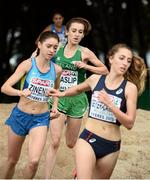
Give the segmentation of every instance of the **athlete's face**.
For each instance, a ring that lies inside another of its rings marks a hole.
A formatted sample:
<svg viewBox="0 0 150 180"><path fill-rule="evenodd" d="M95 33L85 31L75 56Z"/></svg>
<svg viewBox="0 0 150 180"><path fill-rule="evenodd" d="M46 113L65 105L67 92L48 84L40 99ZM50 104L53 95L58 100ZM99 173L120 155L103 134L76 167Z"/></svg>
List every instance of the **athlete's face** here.
<svg viewBox="0 0 150 180"><path fill-rule="evenodd" d="M62 18L64 17L59 14L55 14L53 18L53 23L54 21L55 26L60 27L62 26L64 18Z"/></svg>
<svg viewBox="0 0 150 180"><path fill-rule="evenodd" d="M125 48L119 48L119 49L114 55L109 58L109 59L111 66L111 70L114 70L117 74L124 75L127 71L131 64L132 60L132 58L133 56L131 51Z"/></svg>
<svg viewBox="0 0 150 180"><path fill-rule="evenodd" d="M42 55L46 60L50 60L55 54L57 50L58 46L58 44L59 44L57 39L56 38L52 38L52 37L47 39L41 43L39 42L38 46L40 50L40 55Z"/></svg>
<svg viewBox="0 0 150 180"><path fill-rule="evenodd" d="M68 35L68 42L72 43L73 44L79 44L82 39L84 36L84 25L81 23L77 23L75 22L71 24L67 32L66 33L67 37Z"/></svg>

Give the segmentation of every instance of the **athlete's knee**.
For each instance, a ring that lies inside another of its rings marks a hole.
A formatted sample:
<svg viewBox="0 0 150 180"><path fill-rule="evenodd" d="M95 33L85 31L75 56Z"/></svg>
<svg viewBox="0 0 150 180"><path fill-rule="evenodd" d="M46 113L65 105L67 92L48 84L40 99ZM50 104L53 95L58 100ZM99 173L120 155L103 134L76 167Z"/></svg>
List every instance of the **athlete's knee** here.
<svg viewBox="0 0 150 180"><path fill-rule="evenodd" d="M31 159L33 160L29 160L28 165L29 169L32 171L36 171L39 163L39 160L37 159Z"/></svg>
<svg viewBox="0 0 150 180"><path fill-rule="evenodd" d="M59 137L55 137L54 139L53 137L52 144L52 145L54 149L58 149L59 147L61 138Z"/></svg>
<svg viewBox="0 0 150 180"><path fill-rule="evenodd" d="M14 167L17 163L18 162L18 158L10 157L9 157L7 161L8 166L10 167Z"/></svg>
<svg viewBox="0 0 150 180"><path fill-rule="evenodd" d="M75 146L72 144L67 144L67 147L71 149Z"/></svg>
<svg viewBox="0 0 150 180"><path fill-rule="evenodd" d="M66 141L66 145L70 148L74 148L74 147L76 143L75 139L74 141Z"/></svg>

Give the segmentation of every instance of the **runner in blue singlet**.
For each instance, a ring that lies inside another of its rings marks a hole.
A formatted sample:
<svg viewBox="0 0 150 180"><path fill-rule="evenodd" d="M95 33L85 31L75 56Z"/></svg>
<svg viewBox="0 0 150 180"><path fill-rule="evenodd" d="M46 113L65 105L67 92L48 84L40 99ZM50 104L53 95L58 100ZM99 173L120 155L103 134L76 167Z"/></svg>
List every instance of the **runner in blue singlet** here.
<svg viewBox="0 0 150 180"><path fill-rule="evenodd" d="M53 32L47 31L41 34L39 38L38 44L38 48L39 54L34 58L30 58L21 62L18 66L16 70L4 84L1 88L1 92L6 94L10 96L18 96L20 97L19 101L12 111L5 124L9 125L8 126L8 157L4 166L4 170L3 171L4 175L3 179L11 179L13 176L15 171L15 167L19 159L23 143L27 135L29 135L28 154L28 161L26 166L24 170L24 179L30 179L34 177L36 173L41 155L45 144L50 121L50 115L47 104L48 100L48 96L47 92L49 88L55 87L59 90L59 81L62 70L60 66L50 61L56 52L59 44L59 38L57 34ZM22 80L21 90L13 88L15 84L20 81ZM57 98L55 98L53 106L57 109ZM57 115L57 111L52 111L51 116Z"/></svg>

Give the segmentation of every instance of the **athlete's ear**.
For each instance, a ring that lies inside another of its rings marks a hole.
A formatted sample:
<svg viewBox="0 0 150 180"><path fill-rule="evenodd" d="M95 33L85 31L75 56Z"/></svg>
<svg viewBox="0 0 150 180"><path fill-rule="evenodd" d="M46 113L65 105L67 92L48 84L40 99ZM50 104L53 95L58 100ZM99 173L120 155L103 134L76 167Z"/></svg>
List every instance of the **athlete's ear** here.
<svg viewBox="0 0 150 180"><path fill-rule="evenodd" d="M68 30L66 28L65 33L65 35L68 36Z"/></svg>
<svg viewBox="0 0 150 180"><path fill-rule="evenodd" d="M109 64L111 65L113 60L113 56L110 56L109 59Z"/></svg>
<svg viewBox="0 0 150 180"><path fill-rule="evenodd" d="M41 47L41 42L39 40L37 45L40 50Z"/></svg>

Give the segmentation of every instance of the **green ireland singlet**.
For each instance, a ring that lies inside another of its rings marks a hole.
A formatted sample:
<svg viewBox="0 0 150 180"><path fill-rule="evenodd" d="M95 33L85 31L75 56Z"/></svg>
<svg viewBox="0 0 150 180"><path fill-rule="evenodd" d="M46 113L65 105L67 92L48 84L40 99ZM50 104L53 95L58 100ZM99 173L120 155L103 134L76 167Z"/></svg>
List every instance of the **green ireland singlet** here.
<svg viewBox="0 0 150 180"><path fill-rule="evenodd" d="M57 52L56 56L55 57L55 63L61 66L62 68L62 72L60 80L60 91L63 91L71 87L81 83L85 80L86 76L86 72L85 69L79 69L74 63L77 61L82 61L81 52L81 46L78 46L76 51L74 55L72 57L68 58L64 56L64 46L61 46ZM77 118L81 118L84 114L88 106L88 101L87 97L85 93L81 93L81 94L74 96L69 97L65 97L59 98L58 109L60 111L66 114L67 116Z"/></svg>
<svg viewBox="0 0 150 180"><path fill-rule="evenodd" d="M77 61L81 61L82 60L81 55L81 46L78 46L78 47L73 57L70 58L66 58L64 55L64 46L61 46L58 51L56 56L55 63L61 66L63 70L62 73L60 81L60 91L64 91L65 90L84 81L86 77L86 73L85 69L81 69L77 68L75 64L73 64Z"/></svg>

